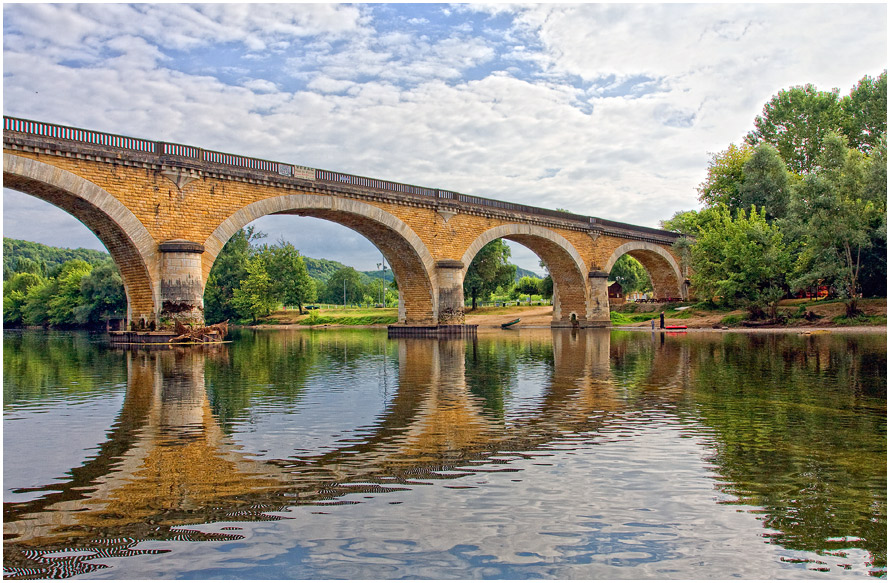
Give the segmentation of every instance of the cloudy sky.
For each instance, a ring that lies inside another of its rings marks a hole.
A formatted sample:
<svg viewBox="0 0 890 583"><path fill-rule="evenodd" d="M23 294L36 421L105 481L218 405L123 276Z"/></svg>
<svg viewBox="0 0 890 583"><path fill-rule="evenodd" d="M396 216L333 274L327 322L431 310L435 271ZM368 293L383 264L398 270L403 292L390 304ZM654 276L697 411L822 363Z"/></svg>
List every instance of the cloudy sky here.
<svg viewBox="0 0 890 583"><path fill-rule="evenodd" d="M709 155L741 140L766 102L781 89L806 83L847 93L863 75L877 75L887 67L887 8L885 4L462 4L269 4L27 4L3 4L3 110L4 114L428 186L651 226L677 212L698 207L696 187L705 177ZM274 241L284 237L308 256L336 259L362 269L374 269L381 256L369 242L347 229L319 220L291 216L262 218L255 223ZM4 235L61 246L103 248L97 238L70 216L31 197L3 189ZM539 271L535 256L516 245L515 263Z"/></svg>

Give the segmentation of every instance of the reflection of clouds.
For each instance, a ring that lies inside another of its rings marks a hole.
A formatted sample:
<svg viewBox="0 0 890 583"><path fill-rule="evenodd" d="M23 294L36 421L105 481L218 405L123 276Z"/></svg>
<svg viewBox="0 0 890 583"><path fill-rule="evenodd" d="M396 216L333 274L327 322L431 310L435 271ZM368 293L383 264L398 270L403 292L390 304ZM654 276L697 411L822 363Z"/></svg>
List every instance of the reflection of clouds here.
<svg viewBox="0 0 890 583"><path fill-rule="evenodd" d="M702 461L707 448L686 437L690 428L668 417L653 422L639 415L612 431L557 441L526 459L469 468L473 473L459 478L411 486L409 490L379 495L350 494L338 500L357 504L294 507L277 515L291 519L264 523L220 523L198 527L203 532L222 532L234 525L245 538L237 543L209 542L198 545L143 543L138 547L173 549L145 564L116 558L116 568L98 574L110 578L216 577L366 579L408 577L465 579L538 577L570 579L616 578L656 579L677 577L696 579L813 577L806 564L782 563L780 557L817 558L811 554L788 551L764 543L758 518L729 505L718 505L711 475Z"/></svg>
<svg viewBox="0 0 890 583"><path fill-rule="evenodd" d="M45 488L35 492L14 494L13 489L39 487L69 479L64 476L68 471L95 455L96 444L103 442L107 431L118 415L124 400L125 388L119 386L107 391L95 391L86 396L87 400L80 402L78 396L65 395L63 399L41 402L39 407L28 406L5 408L3 418L4 443L3 448L4 502L24 502L44 495L48 492Z"/></svg>
<svg viewBox="0 0 890 583"><path fill-rule="evenodd" d="M284 402L280 399L259 400L251 406L249 418L232 423L232 434L227 438L253 459L280 459L317 455L343 446L345 440L361 438L385 411L392 395L386 395L380 389L379 379L375 376L366 377L350 375L349 384L338 384L330 378L336 376L332 370L329 376L309 380L300 393L298 402ZM396 371L390 371L391 378L396 378ZM300 428L295 435L294 427Z"/></svg>

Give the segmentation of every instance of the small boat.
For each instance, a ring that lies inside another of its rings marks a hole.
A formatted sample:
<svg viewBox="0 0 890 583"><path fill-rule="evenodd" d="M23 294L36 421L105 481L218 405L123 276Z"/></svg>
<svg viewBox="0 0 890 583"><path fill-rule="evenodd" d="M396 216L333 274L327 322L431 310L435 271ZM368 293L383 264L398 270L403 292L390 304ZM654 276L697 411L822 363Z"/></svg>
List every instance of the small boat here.
<svg viewBox="0 0 890 583"><path fill-rule="evenodd" d="M501 324L501 328L506 329L520 322L520 318L516 318L515 320L505 323Z"/></svg>
<svg viewBox="0 0 890 583"><path fill-rule="evenodd" d="M683 330L687 329L687 325L667 325L663 327L665 328L663 329L670 330Z"/></svg>

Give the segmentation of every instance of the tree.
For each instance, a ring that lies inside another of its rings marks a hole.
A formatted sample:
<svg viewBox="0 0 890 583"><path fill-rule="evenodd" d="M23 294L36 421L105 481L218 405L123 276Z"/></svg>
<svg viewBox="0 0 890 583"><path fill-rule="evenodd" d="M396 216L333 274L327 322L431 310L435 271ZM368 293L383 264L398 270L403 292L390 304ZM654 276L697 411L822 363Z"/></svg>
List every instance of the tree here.
<svg viewBox="0 0 890 583"><path fill-rule="evenodd" d="M265 238L265 234L255 230L253 226L249 226L245 229L241 229L230 238L218 255L211 270L205 289L204 299L205 309L205 321L210 322L217 322L237 318L239 314L237 309L233 304L234 291L239 287L241 281L247 277L247 266L252 242Z"/></svg>
<svg viewBox="0 0 890 583"><path fill-rule="evenodd" d="M257 253L248 259L246 269L247 275L240 283L239 287L234 290L231 304L238 311L239 315L249 316L254 323L260 317L268 315L280 304L274 294L275 284L268 272L268 258L267 254Z"/></svg>
<svg viewBox="0 0 890 583"><path fill-rule="evenodd" d="M44 286L46 283L46 279L32 272L15 273L3 286L3 318L4 324L19 325L23 323L24 317L24 312L26 301L31 288Z"/></svg>
<svg viewBox="0 0 890 583"><path fill-rule="evenodd" d="M516 266L507 262L511 254L509 246L500 238L484 246L476 255L470 265L464 280L464 295L472 297L472 309L476 309L478 297L487 297L500 286L508 287L515 279Z"/></svg>
<svg viewBox="0 0 890 583"><path fill-rule="evenodd" d="M54 292L48 303L47 314L49 323L54 326L71 325L76 324L75 311L82 304L81 287L81 281L92 272L92 265L81 259L75 259L62 265L60 272L56 279L56 284Z"/></svg>
<svg viewBox="0 0 890 583"><path fill-rule="evenodd" d="M871 245L862 252L862 265L860 273L860 284L863 295L867 297L887 297L887 233L886 204L883 211L872 221ZM871 152L869 169L865 187L865 196L871 200L880 201L886 201L887 189L887 151L886 134L878 140L876 147Z"/></svg>
<svg viewBox="0 0 890 583"><path fill-rule="evenodd" d="M117 267L113 261L109 260L96 267L86 276L82 279L80 287L81 303L74 309L74 318L76 323L83 324L100 324L106 317L117 314L127 314L127 301L121 275Z"/></svg>
<svg viewBox="0 0 890 583"><path fill-rule="evenodd" d="M23 323L27 325L47 325L49 318L48 310L49 308L49 303L55 294L57 289L57 281L53 278L49 278L29 288L22 309Z"/></svg>
<svg viewBox="0 0 890 583"><path fill-rule="evenodd" d="M772 320L776 318L778 301L785 295L787 286L785 279L792 266L792 253L779 227L768 223L764 212L752 207L749 214L740 210L734 218L728 206L721 205L713 210L715 220L700 233L691 249L693 272L690 280L700 294L709 298L718 298L727 305L746 305L752 316L756 316L766 307Z"/></svg>
<svg viewBox="0 0 890 583"><path fill-rule="evenodd" d="M274 283L274 295L286 306L297 306L300 314L303 314L303 305L317 301L316 284L309 275L305 264L297 249L290 243L282 240L275 246L268 248L263 252L269 253L268 264L268 272Z"/></svg>
<svg viewBox="0 0 890 583"><path fill-rule="evenodd" d="M711 155L711 159L706 180L698 186L699 200L708 206L715 206L721 202L733 209L744 208L740 201L739 188L743 178L743 169L753 152L752 146L746 145L738 146L731 144L725 151Z"/></svg>
<svg viewBox="0 0 890 583"><path fill-rule="evenodd" d="M514 288L518 294L525 295L535 295L540 293L542 280L539 278L528 276L524 276L515 283Z"/></svg>
<svg viewBox="0 0 890 583"><path fill-rule="evenodd" d="M706 207L700 211L678 211L669 219L661 221L661 228L686 235L690 237L696 237L705 231L711 228L717 217L715 211L715 207Z"/></svg>
<svg viewBox="0 0 890 583"><path fill-rule="evenodd" d="M886 134L887 116L887 70L876 78L867 76L863 77L849 95L843 98L840 105L845 117L843 124L843 132L851 147L868 154L878 147L882 136Z"/></svg>
<svg viewBox="0 0 890 583"><path fill-rule="evenodd" d="M352 267L347 267L338 270L332 274L326 283L324 296L324 300L328 303L337 304L343 303L344 305L357 304L362 302L366 293L365 287L361 279L361 274Z"/></svg>
<svg viewBox="0 0 890 583"><path fill-rule="evenodd" d="M636 291L644 292L652 290L651 280L648 272L642 264L630 255L623 255L617 260L610 273L609 279L618 283L621 287L625 295L629 294Z"/></svg>
<svg viewBox="0 0 890 583"><path fill-rule="evenodd" d="M748 209L753 205L766 211L767 219L771 221L778 218L784 218L787 213L787 208L790 195L791 179L785 164L775 147L767 143L762 143L755 148L743 167L743 174L738 191L739 207L732 210Z"/></svg>
<svg viewBox="0 0 890 583"><path fill-rule="evenodd" d="M876 156L870 160L860 151L848 148L843 137L833 133L825 139L825 148L818 160L818 171L805 177L793 193L792 208L795 222L803 241L803 250L798 261L797 276L794 282L796 288L803 288L820 282L834 284L847 301L846 308L849 318L858 314L857 298L859 294L863 252L872 245L876 228L886 233L886 189L879 195L873 181L880 180L881 171L874 168L873 164L886 164L884 156Z"/></svg>
<svg viewBox="0 0 890 583"><path fill-rule="evenodd" d="M764 106L763 114L755 118L755 129L746 136L746 142L753 146L764 142L774 145L790 170L797 174L807 174L813 171L816 161L822 148L822 142L829 133L841 131L844 118L838 96L840 90L820 91L810 84L781 91Z"/></svg>

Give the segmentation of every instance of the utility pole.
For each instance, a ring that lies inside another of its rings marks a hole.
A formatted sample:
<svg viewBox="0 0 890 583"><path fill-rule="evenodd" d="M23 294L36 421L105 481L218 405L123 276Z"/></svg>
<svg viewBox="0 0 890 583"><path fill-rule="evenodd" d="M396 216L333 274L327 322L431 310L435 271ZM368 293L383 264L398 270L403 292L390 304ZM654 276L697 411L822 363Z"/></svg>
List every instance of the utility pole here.
<svg viewBox="0 0 890 583"><path fill-rule="evenodd" d="M378 268L382 269L383 275L383 285L381 291L381 304L385 309L385 298L386 276L386 270L387 268L385 262L385 256L382 256L382 263L377 264Z"/></svg>

